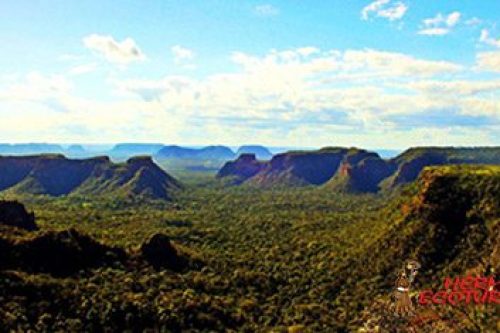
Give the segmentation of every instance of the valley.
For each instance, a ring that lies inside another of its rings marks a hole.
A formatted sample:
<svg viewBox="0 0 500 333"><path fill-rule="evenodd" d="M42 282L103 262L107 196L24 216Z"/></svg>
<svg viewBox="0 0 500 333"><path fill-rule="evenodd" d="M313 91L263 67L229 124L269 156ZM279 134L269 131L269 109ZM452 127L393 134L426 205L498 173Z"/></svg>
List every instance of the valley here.
<svg viewBox="0 0 500 333"><path fill-rule="evenodd" d="M44 238L45 249L37 252L50 266L7 266L0 270L0 321L4 327L14 330L51 330L97 331L105 327L112 330L221 331L264 332L341 332L361 331L371 325L402 329L409 323L393 317L386 309L390 304L390 297L399 267L407 258L418 258L423 267L416 283L417 288L429 288L439 283L439 279L447 274L477 274L497 276L499 260L498 226L500 213L500 169L495 166L455 166L449 165L424 168L417 181L392 191L385 191L375 194L332 190L331 185L281 186L228 185L215 179L212 174L202 174L182 184L174 196L168 199L145 197L136 200L111 193L99 196L75 194L56 197L16 191L3 191L2 199L18 200L34 213L38 231L25 231L7 226L0 229L0 243L13 257L24 258L38 237ZM495 330L498 306L468 308L436 307L439 318L458 318L462 332ZM58 261L51 247L59 248L60 241L66 244L74 242L83 256L95 246L108 248L106 256L61 276L53 267ZM166 266L159 266L147 260L143 253L145 244L165 238L170 241L180 259L166 256ZM432 321L421 331L436 332L438 326L444 332L455 332L445 319ZM180 270L171 265L173 260L185 262ZM114 252L115 259L105 259ZM83 237L90 237L92 246Z"/></svg>

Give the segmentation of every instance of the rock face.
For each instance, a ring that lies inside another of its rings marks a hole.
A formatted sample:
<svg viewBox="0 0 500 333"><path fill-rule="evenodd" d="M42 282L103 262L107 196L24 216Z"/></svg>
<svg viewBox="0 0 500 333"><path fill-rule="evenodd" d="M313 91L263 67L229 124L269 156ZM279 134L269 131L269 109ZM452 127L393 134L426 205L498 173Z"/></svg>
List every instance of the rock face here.
<svg viewBox="0 0 500 333"><path fill-rule="evenodd" d="M181 270L186 264L184 258L180 257L175 247L171 243L169 237L163 234L156 234L142 245L140 250L143 258L157 269L166 268L174 270Z"/></svg>
<svg viewBox="0 0 500 333"><path fill-rule="evenodd" d="M398 167L392 177L385 182L385 187L393 188L416 180L422 170L427 166L434 166L448 164L500 164L500 147L457 148L449 147L418 147L416 148L411 148L401 154L392 160Z"/></svg>
<svg viewBox="0 0 500 333"><path fill-rule="evenodd" d="M438 153L430 151L431 152L424 152L408 160L403 160L398 164L398 168L396 172L390 181L389 184L390 187L394 187L411 182L416 180L421 171L427 166L431 166L442 165L447 163L447 159L445 155Z"/></svg>
<svg viewBox="0 0 500 333"><path fill-rule="evenodd" d="M232 162L227 162L217 175L218 179L232 177L236 179L233 184L245 183L262 187L281 186L321 185L326 183L331 189L349 192L376 192L382 189L392 189L411 182L415 181L423 169L427 166L432 166L454 164L500 164L500 148L449 148L424 147L410 149L395 158L387 160L382 159L378 154L357 148L326 148L316 151L289 152L276 155L268 162L256 162L255 157L247 156Z"/></svg>
<svg viewBox="0 0 500 333"><path fill-rule="evenodd" d="M126 254L123 250L102 245L91 238L78 232L73 229L63 231L50 231L30 239L24 239L11 243L3 238L3 245L5 252L2 253L2 262L0 265L4 268L20 269L25 271L47 273L57 276L67 276L77 273L82 270L103 266L115 264L117 262L123 262L126 258Z"/></svg>
<svg viewBox="0 0 500 333"><path fill-rule="evenodd" d="M242 154L233 162L227 162L217 174L217 178L224 178L229 177L233 178L232 181L233 184L240 184L252 177L258 173L264 168L266 164L257 160L255 154Z"/></svg>
<svg viewBox="0 0 500 333"><path fill-rule="evenodd" d="M107 157L100 157L78 160L68 159L61 155L38 155L40 156L17 157L0 157L0 191L6 190L16 193L40 194L52 196L73 195L113 195L129 197L140 196L150 197L156 199L171 199L173 191L178 189L182 186L172 177L157 166L150 157L140 157L132 158L121 164L112 163Z"/></svg>
<svg viewBox="0 0 500 333"><path fill-rule="evenodd" d="M326 185L333 189L353 193L376 192L379 190L379 183L384 179L390 176L395 170L395 164L384 160L376 153L359 150L345 156L339 168L339 170L332 179Z"/></svg>
<svg viewBox="0 0 500 333"><path fill-rule="evenodd" d="M263 146L253 145L244 145L246 146L241 146L238 150L235 156L239 156L245 154L251 154L255 155L257 159L262 160L267 160L271 159L273 155L267 148Z"/></svg>
<svg viewBox="0 0 500 333"><path fill-rule="evenodd" d="M266 186L285 185L289 186L320 185L329 180L336 172L343 158L349 149L341 148L325 148L320 150L311 152L291 152L275 155L266 165L264 169L249 180L249 183L260 186Z"/></svg>
<svg viewBox="0 0 500 333"><path fill-rule="evenodd" d="M286 186L321 185L328 181L335 173L338 169L344 157L351 150L347 148L324 148L316 151L297 151L284 153L275 155L270 161L262 162L257 162L254 155L243 155L237 160L233 162L227 162L225 166L219 171L218 178L231 177L236 177L240 183L244 182L256 186L260 186L264 187L285 185Z"/></svg>
<svg viewBox="0 0 500 333"><path fill-rule="evenodd" d="M4 225L11 226L31 231L37 229L37 225L35 223L35 217L33 213L28 213L25 208L21 203L14 201L6 201L0 200L0 225Z"/></svg>

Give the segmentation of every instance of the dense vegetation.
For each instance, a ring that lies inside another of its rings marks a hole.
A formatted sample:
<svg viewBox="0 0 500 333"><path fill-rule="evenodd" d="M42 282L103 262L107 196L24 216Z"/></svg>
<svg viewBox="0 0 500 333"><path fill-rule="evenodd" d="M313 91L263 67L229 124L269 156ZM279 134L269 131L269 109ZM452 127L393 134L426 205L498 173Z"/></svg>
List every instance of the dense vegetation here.
<svg viewBox="0 0 500 333"><path fill-rule="evenodd" d="M64 276L41 272L30 272L22 268L0 270L0 327L10 330L116 331L144 329L174 331L191 329L195 331L330 332L355 331L370 324L389 330L380 304L387 304L401 263L411 257L423 261L423 273L418 282L418 287L436 284L432 277L441 277L449 273L463 274L471 268L484 275L497 274L498 237L500 168L445 167L426 171L419 183L399 193L355 195L337 193L326 187L260 189L248 186L225 187L202 176L177 175L187 186L173 202L96 200L82 196L54 198L11 194L11 198L19 199L35 212L39 232L1 229L0 235L5 238L16 238L18 242L46 233L74 228L76 232L89 236L102 246L126 251L128 259L86 269ZM179 254L193 262L181 270L156 266L140 259L140 252L152 235L167 234ZM461 331L497 330L497 307L489 308L477 308L460 317ZM454 216L456 199L463 197L461 214ZM456 310L440 307L440 315L449 316ZM454 245L446 248L444 240Z"/></svg>

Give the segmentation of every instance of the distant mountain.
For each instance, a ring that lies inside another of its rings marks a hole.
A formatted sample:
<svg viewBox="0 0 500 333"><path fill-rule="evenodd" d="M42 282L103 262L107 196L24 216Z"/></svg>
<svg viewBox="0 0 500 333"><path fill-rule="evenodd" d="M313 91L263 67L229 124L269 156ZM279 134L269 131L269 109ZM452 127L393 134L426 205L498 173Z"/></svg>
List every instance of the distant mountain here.
<svg viewBox="0 0 500 333"><path fill-rule="evenodd" d="M426 166L458 164L500 164L500 147L474 148L460 148L421 147L409 149L393 159L385 160L376 153L356 148L325 148L315 151L294 151L276 155L268 162L258 162L253 158L246 156L233 162L227 162L219 172L217 177L222 179L231 176L235 183L245 183L264 187L280 185L292 186L313 185L321 185L327 183L326 186L337 191L356 192L376 192L382 189L391 189L414 181Z"/></svg>
<svg viewBox="0 0 500 333"><path fill-rule="evenodd" d="M91 155L91 153L87 152L83 146L78 144L74 144L69 146L64 150L64 155L68 157L80 158L87 157Z"/></svg>
<svg viewBox="0 0 500 333"><path fill-rule="evenodd" d="M109 152L109 156L121 158L134 156L141 155L154 155L165 146L162 144L158 144L136 143L121 143L115 145Z"/></svg>
<svg viewBox="0 0 500 333"><path fill-rule="evenodd" d="M209 146L202 148L197 149L195 148L188 148L172 145L170 146L164 146L154 157L159 160L170 159L179 159L202 160L229 160L235 157L235 153L229 148L225 146Z"/></svg>
<svg viewBox="0 0 500 333"><path fill-rule="evenodd" d="M254 154L258 160L267 160L271 159L273 155L266 147L257 145L244 145L239 148L236 153L236 156L239 156L243 154Z"/></svg>
<svg viewBox="0 0 500 333"><path fill-rule="evenodd" d="M111 162L108 157L100 157L78 160L68 159L61 155L41 155L37 156L17 157L0 157L0 191L8 191L12 193L18 193L39 194L52 196L75 195L110 195L124 197L133 197L138 196L159 199L171 199L173 191L180 188L180 184L172 177L157 166L150 157L137 157L129 159L126 163L116 164Z"/></svg>
<svg viewBox="0 0 500 333"><path fill-rule="evenodd" d="M64 151L63 147L57 144L37 143L28 143L24 144L0 144L0 155L23 155L44 154L63 153Z"/></svg>

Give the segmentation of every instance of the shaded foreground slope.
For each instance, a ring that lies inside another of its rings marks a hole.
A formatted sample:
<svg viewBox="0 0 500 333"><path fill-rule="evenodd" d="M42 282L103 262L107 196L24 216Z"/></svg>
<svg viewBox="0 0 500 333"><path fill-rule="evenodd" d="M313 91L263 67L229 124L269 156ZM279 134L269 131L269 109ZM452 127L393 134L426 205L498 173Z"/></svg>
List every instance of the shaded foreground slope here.
<svg viewBox="0 0 500 333"><path fill-rule="evenodd" d="M30 194L56 196L73 195L108 195L124 197L131 197L140 196L157 199L171 199L173 191L182 187L179 183L155 164L150 157L137 157L131 158L124 163L118 164L113 163L106 157L99 157L87 159L68 159L61 155L41 155L37 156L15 157L0 157L0 191L6 191L17 194Z"/></svg>
<svg viewBox="0 0 500 333"><path fill-rule="evenodd" d="M376 299L355 322L362 320L360 327L366 327L365 333L376 326L384 331L398 332L413 328L420 332L464 332L495 331L498 327L498 305L469 305L417 306L415 315L402 319L394 316L393 304L389 297L399 270L405 260L412 259L418 260L422 264L421 273L417 276L416 285L417 290L429 289L440 290L444 277L462 277L469 276L494 277L498 282L500 267L500 167L488 166L445 166L424 169L416 185L416 194L400 206L403 212L403 218L393 225L380 239L375 245L368 247L361 259L351 264L364 267L360 272L367 278L380 277L375 284L379 290L387 290L386 295L373 293L372 300ZM353 285L353 292L361 292L363 284ZM423 323L414 320L417 316L429 318Z"/></svg>

